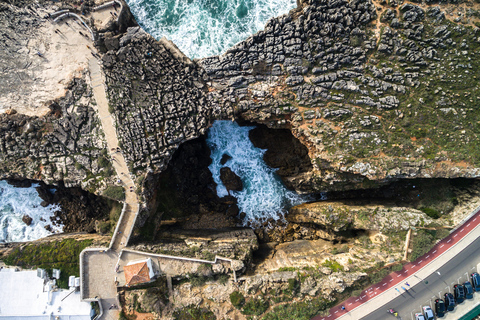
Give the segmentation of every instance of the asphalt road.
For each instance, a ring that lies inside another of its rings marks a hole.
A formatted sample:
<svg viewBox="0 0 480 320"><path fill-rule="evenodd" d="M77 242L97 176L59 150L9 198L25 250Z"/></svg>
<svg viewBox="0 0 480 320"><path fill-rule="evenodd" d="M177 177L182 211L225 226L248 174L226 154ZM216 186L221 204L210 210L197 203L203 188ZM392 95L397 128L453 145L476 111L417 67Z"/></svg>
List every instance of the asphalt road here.
<svg viewBox="0 0 480 320"><path fill-rule="evenodd" d="M464 283L472 272L477 271L477 265L480 261L480 238L478 238L462 251L458 253L455 257L438 270L441 274L434 273L410 289L406 292L400 288L402 286L408 289L408 285L400 284L396 287L403 293L389 303L383 308L378 309L361 319L375 320L378 319L392 320L396 317L387 313L387 308L392 308L399 312L399 314L403 320L411 320L415 319L414 314L421 311L421 307L429 305L434 311L434 300L439 297L443 298L444 293L449 292L453 293L453 285L459 283Z"/></svg>

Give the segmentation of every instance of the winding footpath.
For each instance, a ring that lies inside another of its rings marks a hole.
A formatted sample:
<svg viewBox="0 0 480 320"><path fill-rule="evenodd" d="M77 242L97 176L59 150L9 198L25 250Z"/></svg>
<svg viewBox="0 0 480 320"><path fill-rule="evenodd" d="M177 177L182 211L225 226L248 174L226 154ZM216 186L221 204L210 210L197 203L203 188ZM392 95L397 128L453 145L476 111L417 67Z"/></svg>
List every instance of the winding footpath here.
<svg viewBox="0 0 480 320"><path fill-rule="evenodd" d="M119 179L125 190L125 200L123 209L111 241L109 248L84 250L81 255L82 299L89 301L99 301L103 310L102 319L118 319L118 309L110 307L120 305L118 300L116 286L117 273L115 269L121 255L121 250L126 247L134 226L139 207L137 194L133 190L135 186L125 160L121 152L116 152L119 146L113 118L108 109L108 101L106 95L104 77L97 59L91 57L89 64L91 84L96 102L98 115L101 121L112 163Z"/></svg>
<svg viewBox="0 0 480 320"><path fill-rule="evenodd" d="M407 263L400 271L391 273L380 282L371 286L362 292L359 297L352 297L338 305L330 309L330 314L327 316L316 316L312 320L354 319L368 319L367 316L379 308L387 309L386 305L401 294L398 290L406 281L413 287L432 274L446 264L471 243L480 237L480 208L477 208L473 213L464 223L459 225L449 236L439 242L427 253L412 263ZM346 310L341 310L343 305Z"/></svg>

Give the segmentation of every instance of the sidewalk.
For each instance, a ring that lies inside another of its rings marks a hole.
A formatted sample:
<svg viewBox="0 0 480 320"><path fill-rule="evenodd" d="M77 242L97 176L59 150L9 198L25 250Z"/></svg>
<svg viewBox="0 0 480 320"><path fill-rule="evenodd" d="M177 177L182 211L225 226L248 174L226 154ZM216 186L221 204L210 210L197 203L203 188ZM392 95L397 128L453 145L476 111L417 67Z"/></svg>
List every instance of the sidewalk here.
<svg viewBox="0 0 480 320"><path fill-rule="evenodd" d="M395 290L396 286L400 287L403 283L408 282L412 287L444 265L466 247L474 240L480 237L480 210L477 208L474 215L447 237L435 245L430 251L413 263L407 263L401 271L392 273L386 277L379 283L375 284L363 291L359 297L352 297L335 307L331 308L329 316L316 316L312 320L353 319L361 319L379 308L384 307L387 303L401 294ZM341 310L340 305L345 305L346 310Z"/></svg>

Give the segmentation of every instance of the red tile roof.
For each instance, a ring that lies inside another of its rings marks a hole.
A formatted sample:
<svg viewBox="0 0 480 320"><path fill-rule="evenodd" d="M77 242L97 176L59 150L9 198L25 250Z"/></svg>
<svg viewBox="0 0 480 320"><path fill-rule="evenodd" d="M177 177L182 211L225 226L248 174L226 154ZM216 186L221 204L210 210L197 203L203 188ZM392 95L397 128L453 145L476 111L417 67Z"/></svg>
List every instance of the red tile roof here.
<svg viewBox="0 0 480 320"><path fill-rule="evenodd" d="M146 262L141 262L134 264L125 266L124 269L125 278L127 286L131 286L151 281L149 274L149 270Z"/></svg>

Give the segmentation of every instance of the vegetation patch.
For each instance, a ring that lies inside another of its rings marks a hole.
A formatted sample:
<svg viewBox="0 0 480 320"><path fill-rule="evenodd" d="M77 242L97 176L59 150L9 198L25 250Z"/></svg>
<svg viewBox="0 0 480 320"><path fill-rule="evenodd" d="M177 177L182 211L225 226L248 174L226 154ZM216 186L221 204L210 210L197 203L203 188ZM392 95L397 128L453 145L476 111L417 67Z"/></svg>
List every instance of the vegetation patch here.
<svg viewBox="0 0 480 320"><path fill-rule="evenodd" d="M68 277L72 275L76 276L80 276L79 267L79 255L82 250L92 244L93 240L89 240L77 241L73 239L67 239L60 241L52 241L47 243L33 244L29 244L11 251L9 255L4 258L5 264L10 265L19 266L23 268L45 268L50 275L53 268L60 269L61 273L60 279L57 280L57 285L61 288L68 288Z"/></svg>
<svg viewBox="0 0 480 320"><path fill-rule="evenodd" d="M449 231L445 229L437 229L435 230L418 230L417 235L413 237L412 244L412 252L410 256L410 261L415 261L420 257L425 254L434 246L437 241L446 237L449 235Z"/></svg>
<svg viewBox="0 0 480 320"><path fill-rule="evenodd" d="M259 297L255 297L250 299L245 303L243 308L242 313L246 315L257 315L257 316L262 314L267 310L269 306L269 302Z"/></svg>
<svg viewBox="0 0 480 320"><path fill-rule="evenodd" d="M295 302L278 306L271 311L266 314L261 320L308 320L326 310L336 302L330 302L322 298L317 298L310 301Z"/></svg>
<svg viewBox="0 0 480 320"><path fill-rule="evenodd" d="M176 311L173 315L175 320L216 320L216 318L213 312L208 309L204 308L201 308L191 305Z"/></svg>
<svg viewBox="0 0 480 320"><path fill-rule="evenodd" d="M344 269L344 268L341 264L334 260L332 260L326 259L322 264L323 267L326 267L330 269L334 272L343 271Z"/></svg>
<svg viewBox="0 0 480 320"><path fill-rule="evenodd" d="M119 201L124 201L125 199L125 192L123 188L124 187L116 186L109 186L103 193L102 195L109 198Z"/></svg>
<svg viewBox="0 0 480 320"><path fill-rule="evenodd" d="M230 294L230 300L233 306L239 309L244 305L245 301L243 294L237 291L235 291Z"/></svg>

